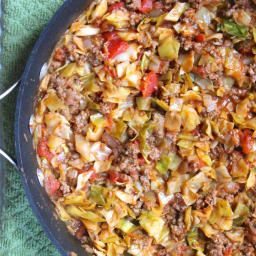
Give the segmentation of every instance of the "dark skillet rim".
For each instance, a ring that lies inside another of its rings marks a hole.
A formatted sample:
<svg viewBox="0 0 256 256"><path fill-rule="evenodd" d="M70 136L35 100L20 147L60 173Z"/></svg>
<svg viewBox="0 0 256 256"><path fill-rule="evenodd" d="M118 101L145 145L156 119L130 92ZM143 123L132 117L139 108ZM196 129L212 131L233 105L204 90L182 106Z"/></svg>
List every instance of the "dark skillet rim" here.
<svg viewBox="0 0 256 256"><path fill-rule="evenodd" d="M17 160L18 167L22 170L23 166L23 163L21 155L21 140L20 136L23 136L19 133L20 127L20 123L22 112L21 106L22 104L22 100L24 96L24 87L25 81L34 60L36 56L38 51L41 47L44 39L51 29L51 27L56 21L65 9L68 8L72 1L73 0L66 0L64 3L57 11L43 30L38 39L31 53L27 63L23 74L21 79L20 86L17 98L15 116L15 129L14 127L15 135L15 149ZM42 217L34 200L30 188L26 185L26 181L25 177L21 171L19 173L28 199L31 207L39 222L43 230L48 236L53 244L60 252L64 256L68 256L70 253L66 252L58 240L54 236L49 228L44 221L43 217Z"/></svg>

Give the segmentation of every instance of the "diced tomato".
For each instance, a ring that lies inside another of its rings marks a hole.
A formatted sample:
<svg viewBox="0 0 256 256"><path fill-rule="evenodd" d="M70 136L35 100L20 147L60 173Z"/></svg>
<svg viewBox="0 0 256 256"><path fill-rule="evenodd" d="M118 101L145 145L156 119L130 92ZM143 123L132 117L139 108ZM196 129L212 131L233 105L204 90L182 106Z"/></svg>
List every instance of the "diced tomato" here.
<svg viewBox="0 0 256 256"><path fill-rule="evenodd" d="M37 147L37 152L40 157L44 157L50 162L52 159L54 155L51 153L47 144L47 139L44 137L40 139Z"/></svg>
<svg viewBox="0 0 256 256"><path fill-rule="evenodd" d="M105 32L102 34L103 38L107 41L111 41L115 40L120 39L119 35L118 35L117 31L111 31L113 32L107 31L109 32Z"/></svg>
<svg viewBox="0 0 256 256"><path fill-rule="evenodd" d="M118 10L124 7L124 2L119 2L114 4L113 4L108 8L108 12L112 12L114 10Z"/></svg>
<svg viewBox="0 0 256 256"><path fill-rule="evenodd" d="M224 249L223 254L224 252L224 256L230 256L232 253L232 248L231 247L229 248Z"/></svg>
<svg viewBox="0 0 256 256"><path fill-rule="evenodd" d="M205 35L201 33L201 34L196 35L195 40L198 42L205 42L206 40L206 39Z"/></svg>
<svg viewBox="0 0 256 256"><path fill-rule="evenodd" d="M193 71L203 78L206 78L206 73L205 68L201 66L196 66L198 67L194 67L193 70Z"/></svg>
<svg viewBox="0 0 256 256"><path fill-rule="evenodd" d="M146 75L142 84L141 90L142 92L143 97L150 97L154 91L155 92L157 89L158 83L158 79L156 73L155 74L152 70L150 73L146 74Z"/></svg>
<svg viewBox="0 0 256 256"><path fill-rule="evenodd" d="M121 173L111 170L110 172L109 170L109 178L112 183L120 182L121 183L125 182L125 179L123 178Z"/></svg>
<svg viewBox="0 0 256 256"><path fill-rule="evenodd" d="M66 59L66 52L63 48L59 48L55 51L54 60L61 62L64 62Z"/></svg>
<svg viewBox="0 0 256 256"><path fill-rule="evenodd" d="M108 57L111 59L118 55L119 54L126 51L127 50L129 46L128 43L120 39L116 39L118 40L113 40L109 42L108 49Z"/></svg>
<svg viewBox="0 0 256 256"><path fill-rule="evenodd" d="M142 0L141 3L141 8L139 9L140 11L141 12L145 14L145 13L149 13L153 8L153 0Z"/></svg>
<svg viewBox="0 0 256 256"><path fill-rule="evenodd" d="M248 129L247 129L243 131L244 132L240 134L240 142L242 149L245 154L249 154L252 150L253 148L253 144L254 142L252 136L252 132Z"/></svg>
<svg viewBox="0 0 256 256"><path fill-rule="evenodd" d="M51 176L48 176L45 180L45 189L48 194L51 195L55 194L60 187L60 184L58 180Z"/></svg>
<svg viewBox="0 0 256 256"><path fill-rule="evenodd" d="M119 54L126 51L128 49L129 45L129 44L121 39L118 35L116 31L112 31L114 32L107 32L103 33L103 37L107 42L108 46L107 44L108 54L108 58L112 59L113 58Z"/></svg>

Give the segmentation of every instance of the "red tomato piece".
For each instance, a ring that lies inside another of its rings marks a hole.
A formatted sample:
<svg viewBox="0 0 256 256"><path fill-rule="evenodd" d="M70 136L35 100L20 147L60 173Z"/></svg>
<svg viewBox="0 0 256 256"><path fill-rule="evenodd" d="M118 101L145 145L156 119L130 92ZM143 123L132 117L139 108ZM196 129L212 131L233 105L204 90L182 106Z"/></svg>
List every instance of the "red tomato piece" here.
<svg viewBox="0 0 256 256"><path fill-rule="evenodd" d="M113 32L108 31L110 32L105 32L102 34L103 38L107 41L110 41L120 39L120 38L117 33L117 31L111 31Z"/></svg>
<svg viewBox="0 0 256 256"><path fill-rule="evenodd" d="M112 31L114 32L107 32L103 33L103 38L107 41L108 45L107 44L108 54L108 58L112 59L113 58L119 54L127 50L129 46L129 44L121 39L118 35L116 31Z"/></svg>
<svg viewBox="0 0 256 256"><path fill-rule="evenodd" d="M126 51L127 50L129 46L128 43L120 39L116 39L118 40L113 40L109 42L108 49L108 57L111 59L118 55L119 54Z"/></svg>
<svg viewBox="0 0 256 256"><path fill-rule="evenodd" d="M145 13L149 13L153 8L153 0L142 0L141 4L141 8L139 9L140 11L141 12L145 14Z"/></svg>
<svg viewBox="0 0 256 256"><path fill-rule="evenodd" d="M154 91L155 92L157 89L158 83L158 79L156 73L155 74L152 70L151 72L145 75L144 81L141 88L142 93L143 97L150 97Z"/></svg>
<svg viewBox="0 0 256 256"><path fill-rule="evenodd" d="M113 4L108 8L108 12L112 12L114 10L118 10L124 7L124 2L119 2L114 4Z"/></svg>
<svg viewBox="0 0 256 256"><path fill-rule="evenodd" d="M206 39L205 35L201 33L201 34L196 35L195 40L198 42L205 42L206 40Z"/></svg>
<svg viewBox="0 0 256 256"><path fill-rule="evenodd" d="M224 253L223 251L224 255L225 256L230 256L232 253L232 248L231 247L229 248L224 249Z"/></svg>
<svg viewBox="0 0 256 256"><path fill-rule="evenodd" d="M51 195L55 194L58 189L60 188L60 184L58 180L51 176L48 176L45 181L45 188L47 193Z"/></svg>
<svg viewBox="0 0 256 256"><path fill-rule="evenodd" d="M50 162L52 159L54 155L51 153L47 144L47 139L44 137L40 139L37 147L37 152L40 157L44 157Z"/></svg>
<svg viewBox="0 0 256 256"><path fill-rule="evenodd" d="M247 129L243 131L244 132L240 134L240 142L242 149L245 154L249 154L252 150L253 148L253 144L254 142L252 136L252 132L249 130Z"/></svg>
<svg viewBox="0 0 256 256"><path fill-rule="evenodd" d="M124 178L123 178L121 173L111 170L110 172L109 170L109 178L112 183L120 182L121 183L125 182Z"/></svg>

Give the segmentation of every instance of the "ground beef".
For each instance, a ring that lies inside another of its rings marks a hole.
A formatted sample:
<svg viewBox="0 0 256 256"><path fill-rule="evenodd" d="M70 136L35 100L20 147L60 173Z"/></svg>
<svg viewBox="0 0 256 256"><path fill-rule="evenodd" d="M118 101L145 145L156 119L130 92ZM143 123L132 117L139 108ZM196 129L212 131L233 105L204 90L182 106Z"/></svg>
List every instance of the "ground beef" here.
<svg viewBox="0 0 256 256"><path fill-rule="evenodd" d="M77 115L75 116L73 121L74 125L74 130L78 133L85 135L86 135L87 130L88 126L88 119L89 117L87 112L86 111L82 111Z"/></svg>
<svg viewBox="0 0 256 256"><path fill-rule="evenodd" d="M64 181L59 182L61 183L60 189L62 192L64 196L68 194L71 190L69 185Z"/></svg>
<svg viewBox="0 0 256 256"><path fill-rule="evenodd" d="M203 195L200 195L196 201L195 204L194 203L196 209L202 209L206 207L205 198Z"/></svg>
<svg viewBox="0 0 256 256"><path fill-rule="evenodd" d="M182 214L177 215L179 216L176 221L176 224L171 224L170 226L171 232L171 236L172 236L174 240L179 241L183 239L185 237L186 229L184 222L184 218Z"/></svg>
<svg viewBox="0 0 256 256"><path fill-rule="evenodd" d="M165 206L163 210L163 217L169 225L170 224L176 224L176 218L177 212L172 206L170 202L169 204L165 205Z"/></svg>
<svg viewBox="0 0 256 256"><path fill-rule="evenodd" d="M136 142L132 141L128 143L127 146L128 153L129 155L134 157L136 158L140 152L139 144Z"/></svg>
<svg viewBox="0 0 256 256"><path fill-rule="evenodd" d="M183 198L181 193L175 193L174 195L174 199L171 203L173 208L179 212L184 212L186 210L187 206Z"/></svg>
<svg viewBox="0 0 256 256"><path fill-rule="evenodd" d="M137 165L132 165L128 167L127 171L133 180L134 181L138 181L139 179L139 173L140 169L141 168L137 167Z"/></svg>
<svg viewBox="0 0 256 256"><path fill-rule="evenodd" d="M237 51L241 53L242 54L247 54L245 55L250 54L248 55L252 54L252 49L254 44L253 43L251 40L247 40L239 42L236 46Z"/></svg>
<svg viewBox="0 0 256 256"><path fill-rule="evenodd" d="M106 115L110 113L112 109L114 109L116 105L115 103L105 102L101 102L100 105L101 109L100 110L102 114Z"/></svg>
<svg viewBox="0 0 256 256"><path fill-rule="evenodd" d="M102 137L102 141L110 148L111 148L112 151L115 157L115 158L119 158L118 157L122 150L122 143L116 138L109 134L110 133L105 132Z"/></svg>
<svg viewBox="0 0 256 256"><path fill-rule="evenodd" d="M223 256L226 248L232 248L232 244L228 238L222 233L215 235L211 237L211 240L206 243L206 249L208 254L206 255L213 256Z"/></svg>
<svg viewBox="0 0 256 256"><path fill-rule="evenodd" d="M72 106L79 105L79 101L81 100L81 95L78 94L74 89L70 88L66 90L65 102L68 106Z"/></svg>
<svg viewBox="0 0 256 256"><path fill-rule="evenodd" d="M255 256L255 252L254 245L255 247L254 243L250 243L249 241L245 240L242 245L241 245L239 249L242 254L242 255L247 256Z"/></svg>
<svg viewBox="0 0 256 256"><path fill-rule="evenodd" d="M137 200L137 201L135 205L130 205L130 207L133 211L136 216L139 216L140 215L142 210L143 201L144 200L141 199Z"/></svg>
<svg viewBox="0 0 256 256"><path fill-rule="evenodd" d="M217 196L217 192L214 188L213 190L209 192L205 198L205 203L212 206L216 204Z"/></svg>
<svg viewBox="0 0 256 256"><path fill-rule="evenodd" d="M95 48L95 50L93 47L93 51L88 52L86 58L87 61L94 67L96 67L100 65L104 62L104 57L101 50L99 48Z"/></svg>
<svg viewBox="0 0 256 256"><path fill-rule="evenodd" d="M86 56L76 53L72 56L74 56L75 61L79 67L83 67L85 64L86 60Z"/></svg>
<svg viewBox="0 0 256 256"><path fill-rule="evenodd" d="M248 71L250 78L252 82L252 83L256 83L256 64L250 64L249 67L249 71Z"/></svg>
<svg viewBox="0 0 256 256"><path fill-rule="evenodd" d="M52 61L51 64L50 69L49 67L50 71L54 72L54 71L62 66L62 63L58 61Z"/></svg>
<svg viewBox="0 0 256 256"><path fill-rule="evenodd" d="M149 156L151 160L155 161L159 161L161 157L161 153L159 149L157 148L159 147L154 146L154 145L153 143L149 143L150 151L150 152Z"/></svg>
<svg viewBox="0 0 256 256"><path fill-rule="evenodd" d="M139 177L144 190L146 192L150 191L151 188L150 181L149 177L146 175L142 176Z"/></svg>

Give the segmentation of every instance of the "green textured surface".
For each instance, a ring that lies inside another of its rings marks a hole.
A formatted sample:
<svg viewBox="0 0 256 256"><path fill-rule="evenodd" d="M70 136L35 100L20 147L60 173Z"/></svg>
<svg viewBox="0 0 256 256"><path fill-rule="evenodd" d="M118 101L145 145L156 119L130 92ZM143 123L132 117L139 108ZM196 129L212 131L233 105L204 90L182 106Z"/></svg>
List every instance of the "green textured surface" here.
<svg viewBox="0 0 256 256"><path fill-rule="evenodd" d="M30 52L36 40L43 28L54 13L65 0L2 0L2 24L3 28L2 49L2 69L0 75L0 91L8 87L20 77L23 71ZM43 232L30 207L16 170L6 164L4 167L5 171L5 189L4 206L2 220L2 231L0 231L0 256L32 256L36 255L43 256L56 256L60 255ZM14 158L14 142L13 125L16 97L14 92L0 105L0 111L3 121L4 143L4 147Z"/></svg>

